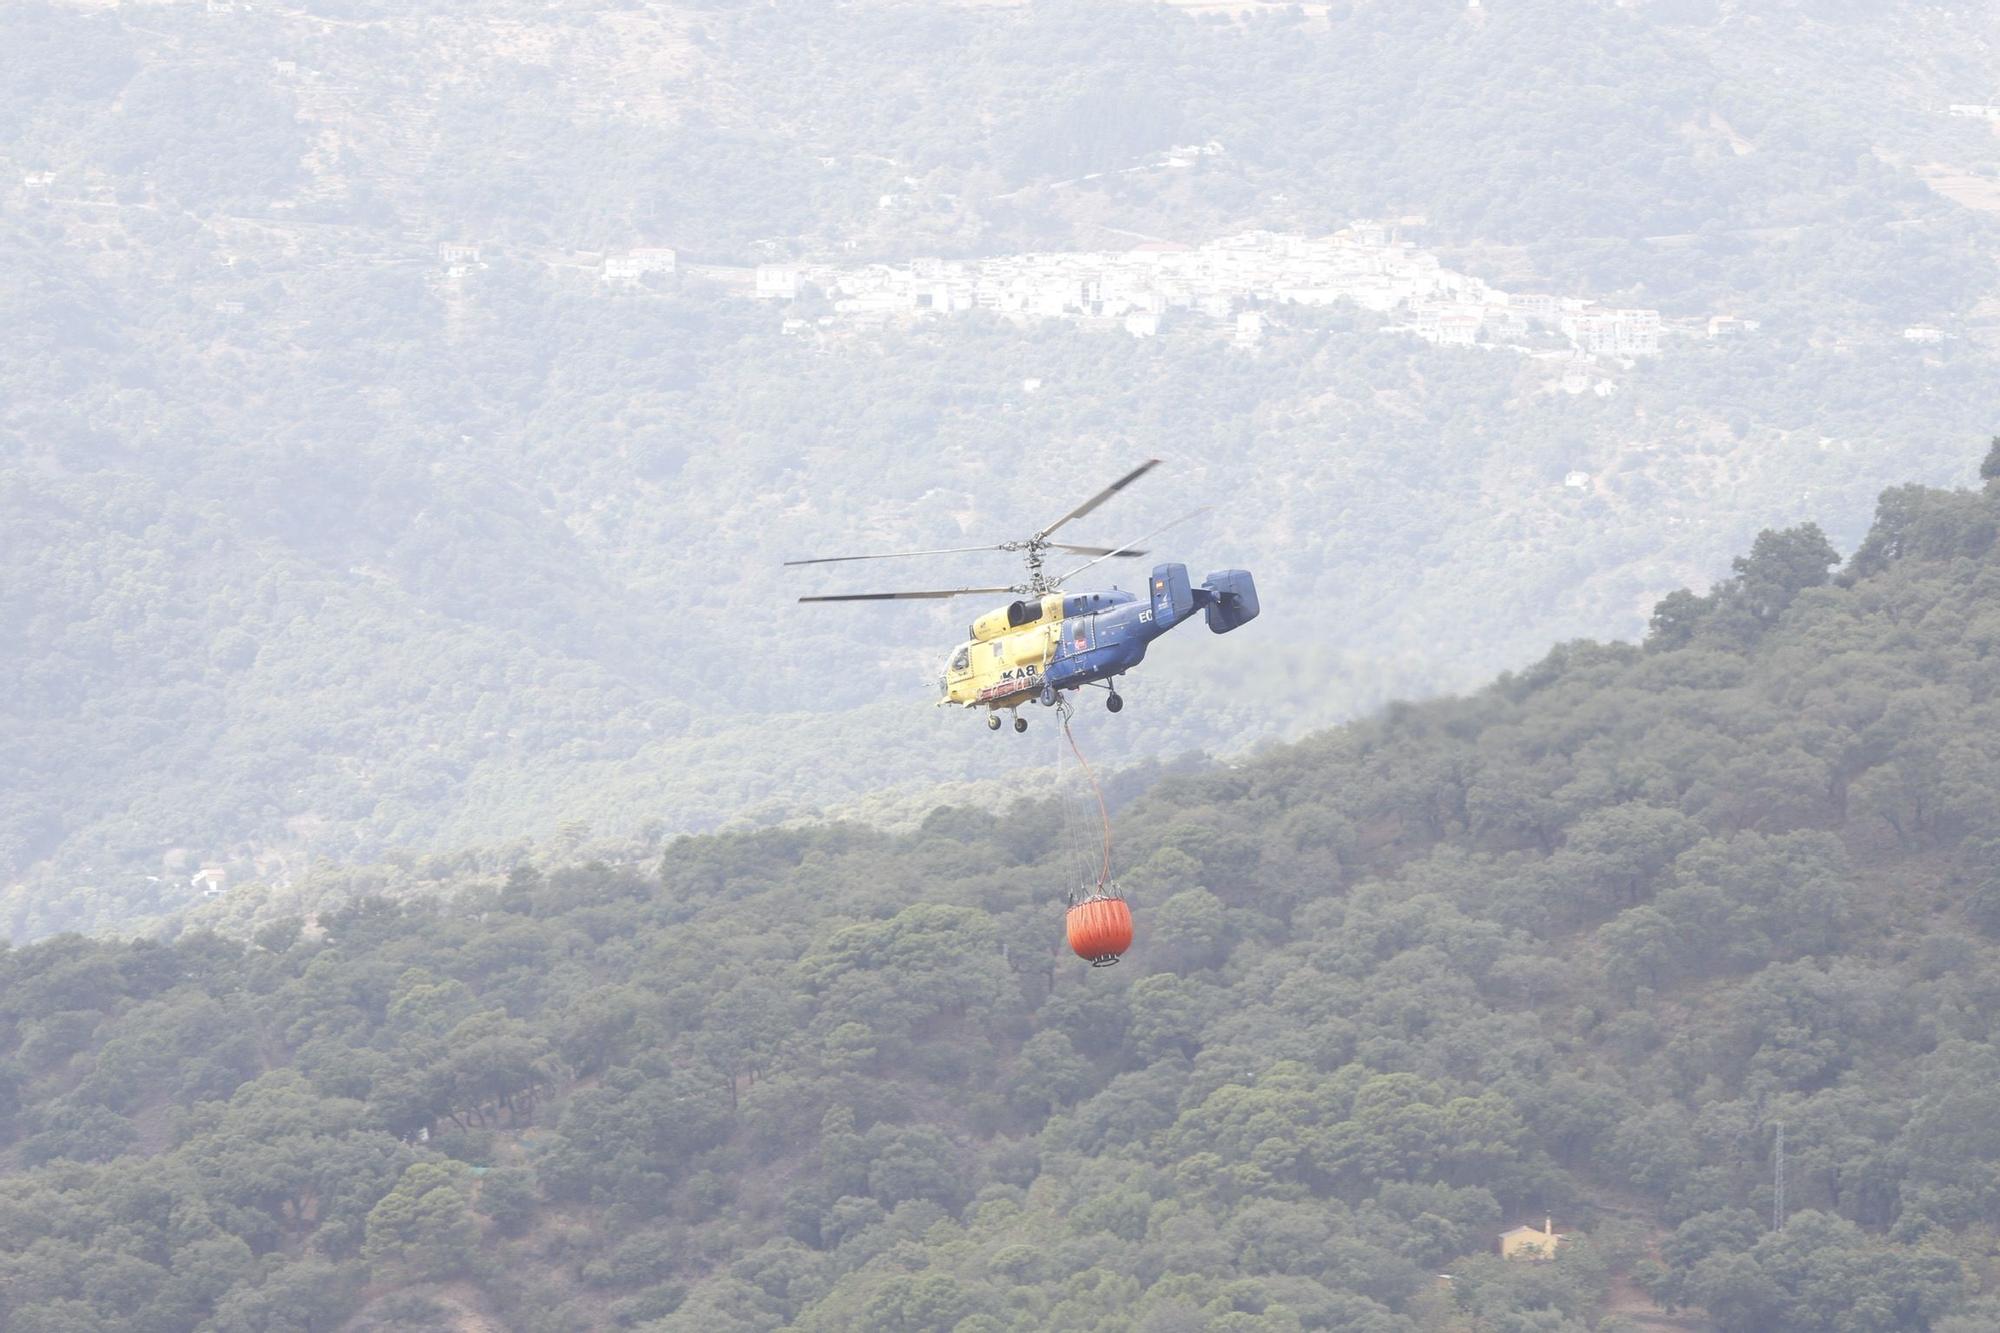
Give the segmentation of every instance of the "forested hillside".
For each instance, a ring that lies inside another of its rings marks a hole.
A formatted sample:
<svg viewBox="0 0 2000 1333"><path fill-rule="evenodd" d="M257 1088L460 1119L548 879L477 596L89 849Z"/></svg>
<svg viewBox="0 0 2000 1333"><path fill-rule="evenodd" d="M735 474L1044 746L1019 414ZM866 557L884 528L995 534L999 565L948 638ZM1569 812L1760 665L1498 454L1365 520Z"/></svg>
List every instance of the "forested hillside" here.
<svg viewBox="0 0 2000 1333"><path fill-rule="evenodd" d="M1237 7L1130 4L431 5L315 0L300 4L10 4L0 15L0 927L15 938L154 921L194 898L196 872L296 883L317 866L481 847L497 861L853 807L920 815L940 782L1030 782L1049 754L925 708L927 679L973 609L808 613L790 600L836 581L780 578L780 559L831 550L998 540L1028 533L1143 456L1171 464L1080 540L1119 542L1204 501L1216 516L1172 533L1171 556L1257 570L1267 614L1243 641L1164 642L1096 752L1117 762L1296 736L1396 697L1471 686L1565 638L1636 633L1663 592L1706 577L1761 529L1819 517L1837 542L1857 541L1882 486L1959 476L1958 444L1990 426L1999 139L1946 106L1992 98L1990 6L1507 0ZM1207 240L1249 226L1316 234L1383 217L1453 266L1517 291L1658 309L1678 329L1657 358L1574 367L1481 348L1433 348L1353 307L1270 306L1254 353L1199 320L1168 321L1157 338L981 316L820 335L817 307L760 305L714 274L776 260L887 261ZM677 248L681 271L621 287L600 280L605 258L641 246ZM929 573L981 585L1013 574L969 559ZM1187 142L1221 149L1175 168L1134 169ZM1711 316L1761 322L1738 337L1702 334Z"/></svg>
<svg viewBox="0 0 2000 1333"><path fill-rule="evenodd" d="M1883 495L1874 528L1843 565L1814 526L1765 532L1712 591L1662 600L1643 644L1572 642L1473 696L1405 706L1230 767L1165 780L1117 817L1140 940L1120 967L1091 971L1059 949L1060 815L1048 802L936 810L909 835L845 824L675 839L655 866L529 865L440 894L363 895L300 919L296 897L251 894L254 940L194 929L131 944L67 936L0 955L6 1177L0 1181L0 1320L11 1330L518 1329L1380 1330L1613 1330L1650 1295L1735 1333L1974 1333L2000 1322L2000 637L2000 484L1981 493L1903 488ZM1551 1264L1500 1261L1496 1233L1550 1215L1567 1238ZM1772 1143L1785 1126L1789 1216L1773 1230Z"/></svg>

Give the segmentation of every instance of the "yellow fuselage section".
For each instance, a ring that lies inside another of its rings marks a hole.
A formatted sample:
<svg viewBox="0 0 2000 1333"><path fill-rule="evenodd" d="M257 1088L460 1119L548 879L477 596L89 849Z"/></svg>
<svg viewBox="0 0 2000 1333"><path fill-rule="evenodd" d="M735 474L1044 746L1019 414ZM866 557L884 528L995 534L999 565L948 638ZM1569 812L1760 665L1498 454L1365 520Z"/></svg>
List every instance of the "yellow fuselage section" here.
<svg viewBox="0 0 2000 1333"><path fill-rule="evenodd" d="M981 617L972 627L972 638L954 651L943 670L941 703L965 706L1011 707L1040 694L1046 670L1057 654L1063 627L1063 595L1051 594L1040 599L1014 603Z"/></svg>

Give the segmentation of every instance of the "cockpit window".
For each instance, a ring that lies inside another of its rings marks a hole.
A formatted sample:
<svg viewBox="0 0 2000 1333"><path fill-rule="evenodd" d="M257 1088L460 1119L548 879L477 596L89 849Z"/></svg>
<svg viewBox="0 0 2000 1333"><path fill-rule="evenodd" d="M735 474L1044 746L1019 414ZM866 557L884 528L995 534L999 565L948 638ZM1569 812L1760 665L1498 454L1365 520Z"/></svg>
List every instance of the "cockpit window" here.
<svg viewBox="0 0 2000 1333"><path fill-rule="evenodd" d="M962 672L969 669L969 647L961 647L951 661L950 670L954 672Z"/></svg>

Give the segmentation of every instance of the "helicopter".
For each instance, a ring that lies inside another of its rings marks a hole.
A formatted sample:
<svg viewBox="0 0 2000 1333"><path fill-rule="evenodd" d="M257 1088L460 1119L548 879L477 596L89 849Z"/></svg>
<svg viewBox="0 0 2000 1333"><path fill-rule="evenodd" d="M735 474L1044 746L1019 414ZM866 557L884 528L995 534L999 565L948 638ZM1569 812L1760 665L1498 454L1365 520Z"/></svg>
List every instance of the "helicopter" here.
<svg viewBox="0 0 2000 1333"><path fill-rule="evenodd" d="M1063 585L1107 559L1145 557L1137 544L1206 511L1206 505L1118 548L1052 541L1056 529L1093 511L1158 466L1160 459L1149 459L1026 539L955 548L810 558L783 562L787 567L868 560L916 558L993 551L1022 554L1027 572L1024 583L1003 586L803 596L802 603L932 600L1011 593L1018 598L975 619L966 639L948 655L937 678L938 704L987 709L987 729L1000 731L1002 709L1010 713L1016 733L1028 728L1019 706L1033 701L1051 707L1088 685L1106 689L1108 711L1118 713L1124 706L1117 679L1141 663L1151 641L1202 612L1212 633L1229 633L1258 616L1260 608L1252 574L1239 568L1210 573L1200 586L1192 585L1185 563L1160 563L1152 569L1144 595L1120 589L1065 593ZM1092 558L1066 573L1052 575L1045 569L1052 551Z"/></svg>

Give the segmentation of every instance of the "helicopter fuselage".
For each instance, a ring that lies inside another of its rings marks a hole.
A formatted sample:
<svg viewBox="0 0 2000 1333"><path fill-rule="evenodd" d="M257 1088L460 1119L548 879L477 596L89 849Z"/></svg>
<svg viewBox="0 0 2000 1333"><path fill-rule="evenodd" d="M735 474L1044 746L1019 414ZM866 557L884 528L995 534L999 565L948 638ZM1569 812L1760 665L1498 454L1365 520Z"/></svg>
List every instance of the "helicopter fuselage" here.
<svg viewBox="0 0 2000 1333"><path fill-rule="evenodd" d="M1117 677L1139 665L1152 641L1203 610L1212 632L1227 633L1254 618L1259 610L1254 583L1248 571L1232 570L1211 574L1200 587L1191 586L1185 564L1160 564L1153 570L1144 595L1118 589L1078 594L1052 593L1003 606L973 622L969 638L950 655L939 678L940 704L1010 709L1034 700L1052 701L1061 692Z"/></svg>

